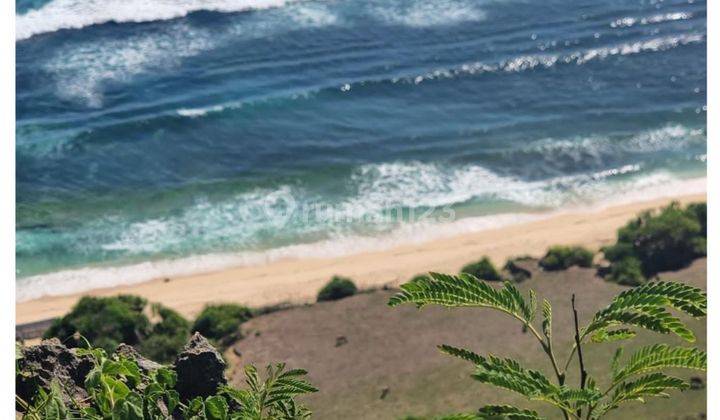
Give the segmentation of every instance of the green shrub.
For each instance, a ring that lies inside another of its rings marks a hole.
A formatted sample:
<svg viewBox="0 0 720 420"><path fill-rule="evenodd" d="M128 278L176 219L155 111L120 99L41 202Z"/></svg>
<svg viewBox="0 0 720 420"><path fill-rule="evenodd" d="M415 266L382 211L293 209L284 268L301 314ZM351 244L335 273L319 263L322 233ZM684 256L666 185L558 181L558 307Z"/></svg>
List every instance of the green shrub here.
<svg viewBox="0 0 720 420"><path fill-rule="evenodd" d="M149 320L143 311L147 301L141 297L128 295L121 295L113 297L82 297L70 312L61 318L57 319L45 333L43 338L57 337L69 347L84 347L85 343L81 336L108 352L114 351L118 344L124 343L135 346L145 337L151 328Z"/></svg>
<svg viewBox="0 0 720 420"><path fill-rule="evenodd" d="M86 347L85 339L109 353L113 351L121 342L135 347L144 355L163 362L169 362L182 347L189 334L189 323L175 311L160 305L153 305L153 313L161 319L153 325L144 312L147 301L141 297L129 295L121 295L112 297L83 297L68 314L56 320L44 334L44 338L56 337L69 347Z"/></svg>
<svg viewBox="0 0 720 420"><path fill-rule="evenodd" d="M319 292L317 298L317 302L336 300L351 296L357 293L357 288L351 279L339 276L334 276Z"/></svg>
<svg viewBox="0 0 720 420"><path fill-rule="evenodd" d="M504 265L504 269L509 272L513 280L514 281L519 283L528 279L531 278L532 273L528 270L519 265L518 262L530 260L532 258L523 256L525 257L517 257L508 259Z"/></svg>
<svg viewBox="0 0 720 420"><path fill-rule="evenodd" d="M640 261L634 257L627 257L618 261L611 265L608 276L608 279L621 285L636 286L640 285L646 282L646 280L642 272Z"/></svg>
<svg viewBox="0 0 720 420"><path fill-rule="evenodd" d="M572 266L577 266L587 268L592 266L594 254L589 250L580 246L551 246L544 257L539 261L539 265L545 270L549 271L562 270L566 269Z"/></svg>
<svg viewBox="0 0 720 420"><path fill-rule="evenodd" d="M193 330L198 332L206 337L216 341L221 344L225 344L237 338L239 334L239 329L240 325L252 317L252 312L247 307L235 304L218 304L206 306L196 319L193 326Z"/></svg>
<svg viewBox="0 0 720 420"><path fill-rule="evenodd" d="M603 248L603 253L612 266L620 263L629 257L636 258L640 263L642 274L646 277L651 277L662 271L676 270L687 266L696 258L706 255L707 219L707 209L704 203L691 204L684 209L677 203L672 203L658 212L645 211L636 218L618 230L617 240L616 244Z"/></svg>
<svg viewBox="0 0 720 420"><path fill-rule="evenodd" d="M159 304L154 304L152 309L155 316L160 317L160 321L153 325L151 331L148 336L137 345L137 348L140 353L149 358L164 363L172 361L183 347L186 341L190 331L190 323L175 311Z"/></svg>
<svg viewBox="0 0 720 420"><path fill-rule="evenodd" d="M488 257L484 256L482 259L476 262L468 264L461 269L461 273L471 274L481 280L494 281L499 281L503 280L502 276Z"/></svg>

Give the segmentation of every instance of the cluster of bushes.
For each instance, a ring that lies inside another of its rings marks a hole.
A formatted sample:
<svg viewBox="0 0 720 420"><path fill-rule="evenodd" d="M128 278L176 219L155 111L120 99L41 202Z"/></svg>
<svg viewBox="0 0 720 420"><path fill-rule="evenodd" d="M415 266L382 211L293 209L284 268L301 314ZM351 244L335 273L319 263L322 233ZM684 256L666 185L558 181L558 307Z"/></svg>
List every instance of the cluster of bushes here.
<svg viewBox="0 0 720 420"><path fill-rule="evenodd" d="M616 244L601 249L605 257L610 263L607 279L626 285L640 285L660 272L680 269L686 267L695 259L706 255L707 231L707 203L696 203L683 207L677 203L672 203L658 212L646 211L618 230Z"/></svg>
<svg viewBox="0 0 720 420"><path fill-rule="evenodd" d="M317 296L317 302L338 300L347 297L357 294L358 289L351 279L339 276L334 276L319 292Z"/></svg>
<svg viewBox="0 0 720 420"><path fill-rule="evenodd" d="M121 343L133 346L142 354L152 359L164 362L174 359L191 332L197 331L222 346L238 337L240 325L252 317L251 311L245 307L233 304L207 305L192 324L175 311L160 304L151 304L150 311L154 322L146 315L148 303L146 299L130 295L120 295L111 297L83 297L68 314L56 320L44 334L44 338L56 337L69 347L86 347L88 342L110 353Z"/></svg>
<svg viewBox="0 0 720 420"><path fill-rule="evenodd" d="M594 253L586 248L579 246L552 246L540 260L539 265L545 270L549 271L564 270L574 266L586 268L591 267L593 263Z"/></svg>
<svg viewBox="0 0 720 420"><path fill-rule="evenodd" d="M471 274L479 279L489 281L501 281L503 278L500 273L488 257L484 256L483 258L476 262L465 265L461 270L461 273Z"/></svg>

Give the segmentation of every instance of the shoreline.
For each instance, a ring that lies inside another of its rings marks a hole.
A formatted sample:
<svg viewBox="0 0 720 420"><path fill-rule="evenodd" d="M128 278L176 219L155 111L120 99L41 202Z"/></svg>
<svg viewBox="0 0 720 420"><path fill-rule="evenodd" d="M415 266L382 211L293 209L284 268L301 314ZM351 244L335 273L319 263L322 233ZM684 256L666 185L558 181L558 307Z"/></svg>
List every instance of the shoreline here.
<svg viewBox="0 0 720 420"><path fill-rule="evenodd" d="M314 301L317 291L335 274L351 277L360 289L400 283L421 272L434 271L455 273L465 264L487 254L499 266L509 257L521 255L541 256L551 244L577 244L596 249L614 240L617 229L642 210L660 207L674 200L684 203L706 200L706 194L698 193L642 200L621 204L608 204L602 207L577 209L571 212L554 212L528 221L443 237L415 243L405 243L383 249L330 257L285 258L263 264L221 269L211 272L156 279L139 283L95 289L87 292L55 296L48 296L16 303L16 324L34 322L64 315L82 295L103 296L122 294L136 294L174 309L187 317L195 316L207 302L234 302L253 307L261 307L285 302L302 303Z"/></svg>

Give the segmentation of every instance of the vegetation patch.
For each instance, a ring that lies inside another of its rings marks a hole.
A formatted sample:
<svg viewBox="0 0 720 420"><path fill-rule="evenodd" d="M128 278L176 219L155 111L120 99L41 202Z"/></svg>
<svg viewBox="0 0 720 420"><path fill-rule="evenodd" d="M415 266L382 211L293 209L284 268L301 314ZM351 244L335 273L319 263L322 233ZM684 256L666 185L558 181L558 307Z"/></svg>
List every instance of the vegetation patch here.
<svg viewBox="0 0 720 420"><path fill-rule="evenodd" d="M226 345L240 337L240 325L253 317L250 309L241 305L227 303L225 304L207 305L195 320L192 329L222 345Z"/></svg>
<svg viewBox="0 0 720 420"><path fill-rule="evenodd" d="M592 266L593 262L594 253L586 248L579 246L551 246L544 257L540 259L539 264L543 269L548 271L563 270L567 269L573 266L588 268Z"/></svg>
<svg viewBox="0 0 720 420"><path fill-rule="evenodd" d="M351 279L339 276L334 276L319 292L317 298L317 302L338 300L347 297L357 294L358 289Z"/></svg>
<svg viewBox="0 0 720 420"><path fill-rule="evenodd" d="M633 284L628 279L633 278L637 279L637 272L638 265L643 278L650 278L663 271L672 271L686 267L695 259L706 255L707 239L707 208L706 203L691 204L684 208L675 202L657 212L647 210L618 230L616 244L601 249L605 257L610 263L609 280L625 284Z"/></svg>
<svg viewBox="0 0 720 420"><path fill-rule="evenodd" d="M492 281L501 281L503 279L500 273L488 257L484 256L482 259L476 262L468 264L461 269L461 273L470 274L481 280Z"/></svg>

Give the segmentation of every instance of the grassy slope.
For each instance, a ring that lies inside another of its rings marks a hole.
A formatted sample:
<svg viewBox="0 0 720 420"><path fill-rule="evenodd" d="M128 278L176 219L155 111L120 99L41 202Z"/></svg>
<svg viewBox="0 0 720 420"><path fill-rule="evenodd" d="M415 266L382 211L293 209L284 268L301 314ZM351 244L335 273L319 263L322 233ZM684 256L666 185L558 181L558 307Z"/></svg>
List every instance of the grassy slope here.
<svg viewBox="0 0 720 420"><path fill-rule="evenodd" d="M378 291L342 300L277 312L257 318L245 324L246 338L236 345L243 355L240 359L231 350L226 354L232 365L230 375L234 381L242 381L241 365L252 362L262 364L283 359L292 367L307 368L311 381L322 390L307 400L318 419L391 419L409 415L432 415L473 410L484 404L504 402L541 409L550 418L557 418L557 412L527 403L519 397L475 382L469 377L472 367L468 364L441 354L434 348L438 344L445 343L468 348L482 354L490 353L517 358L527 367L539 368L551 376L549 363L530 334L524 334L516 321L490 310L426 308L419 311L410 305L392 309L385 305L392 292ZM552 273L534 272L533 278L520 286L524 289L532 287L541 298L548 298L554 306L554 330L557 350L572 340L572 321L569 303L571 293L576 294L583 322L623 288L596 278L592 270L573 268L567 271ZM668 400L654 399L647 404L631 403L613 418L698 418L705 410L705 389L685 391ZM601 344L584 347L589 371L603 384L602 374L608 370L607 362L616 349L615 345ZM664 280L676 279L704 288L706 281L706 260L698 260L690 267L679 272L660 275ZM681 340L653 334L641 334L631 347L662 341L682 344ZM704 320L690 320L689 324L698 336L697 346L705 347L706 326ZM335 347L338 336L346 336L347 344ZM705 381L705 375L697 373L687 374L679 373L682 377L699 376ZM575 384L578 380L576 376L569 376L568 383ZM557 356L564 360L566 353L560 350ZM381 399L384 388L388 394Z"/></svg>

